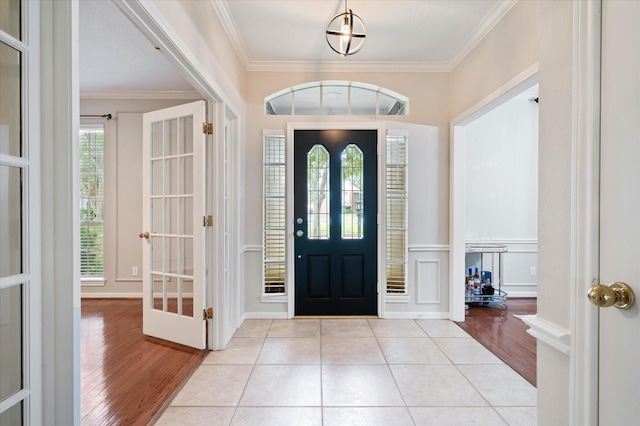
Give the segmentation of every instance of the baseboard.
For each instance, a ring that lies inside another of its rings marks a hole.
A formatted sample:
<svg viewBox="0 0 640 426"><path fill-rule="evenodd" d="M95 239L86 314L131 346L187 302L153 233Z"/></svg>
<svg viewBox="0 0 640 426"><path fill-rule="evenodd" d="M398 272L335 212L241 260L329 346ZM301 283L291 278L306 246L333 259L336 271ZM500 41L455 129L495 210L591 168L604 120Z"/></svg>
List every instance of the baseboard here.
<svg viewBox="0 0 640 426"><path fill-rule="evenodd" d="M507 291L507 303L509 298L537 298L537 291Z"/></svg>
<svg viewBox="0 0 640 426"><path fill-rule="evenodd" d="M93 298L116 299L142 299L143 295L141 292L124 292L120 293L108 292L81 292L81 298Z"/></svg>

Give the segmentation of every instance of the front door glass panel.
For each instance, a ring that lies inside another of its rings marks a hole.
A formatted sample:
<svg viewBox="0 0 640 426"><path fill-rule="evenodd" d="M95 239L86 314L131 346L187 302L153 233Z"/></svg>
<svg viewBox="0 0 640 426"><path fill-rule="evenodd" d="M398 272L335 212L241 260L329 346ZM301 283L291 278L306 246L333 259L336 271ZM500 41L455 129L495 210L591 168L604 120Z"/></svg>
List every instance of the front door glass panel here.
<svg viewBox="0 0 640 426"><path fill-rule="evenodd" d="M329 184L330 174L329 163L330 157L328 152L324 146L320 145L314 145L309 151L307 155L307 177L308 211L307 215L308 221L308 239L328 239L330 231L330 201Z"/></svg>
<svg viewBox="0 0 640 426"><path fill-rule="evenodd" d="M357 145L351 144L343 150L341 161L341 179L342 209L341 234L343 239L359 239L363 238L363 196L364 192L363 183L363 172L364 168L362 151Z"/></svg>

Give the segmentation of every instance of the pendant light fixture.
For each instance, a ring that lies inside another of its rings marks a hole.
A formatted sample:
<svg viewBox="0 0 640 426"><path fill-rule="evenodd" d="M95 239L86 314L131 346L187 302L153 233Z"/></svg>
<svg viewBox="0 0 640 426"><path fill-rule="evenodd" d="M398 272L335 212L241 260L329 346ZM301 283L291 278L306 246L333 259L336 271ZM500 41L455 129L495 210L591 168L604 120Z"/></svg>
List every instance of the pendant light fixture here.
<svg viewBox="0 0 640 426"><path fill-rule="evenodd" d="M347 0L345 0L345 11L334 16L329 22L326 29L326 40L332 50L344 57L357 53L362 47L366 37L364 24L361 18L352 12L347 6Z"/></svg>

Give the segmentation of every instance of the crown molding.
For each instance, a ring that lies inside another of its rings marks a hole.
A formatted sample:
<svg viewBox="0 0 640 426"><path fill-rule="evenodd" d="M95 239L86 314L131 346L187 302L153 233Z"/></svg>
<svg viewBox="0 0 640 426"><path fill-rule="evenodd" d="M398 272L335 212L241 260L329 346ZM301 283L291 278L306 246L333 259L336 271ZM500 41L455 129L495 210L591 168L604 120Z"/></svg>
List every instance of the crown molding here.
<svg viewBox="0 0 640 426"><path fill-rule="evenodd" d="M94 91L80 91L80 99L137 99L141 100L150 99L174 99L195 100L202 99L202 95L196 91L110 91L106 92Z"/></svg>
<svg viewBox="0 0 640 426"><path fill-rule="evenodd" d="M448 60L449 71L452 71L470 53L497 24L513 7L519 0L503 0L493 8L486 19L484 19L465 41L455 54Z"/></svg>
<svg viewBox="0 0 640 426"><path fill-rule="evenodd" d="M449 67L447 63L409 62L394 62L352 61L347 62L339 61L326 61L320 62L298 61L253 61L245 71L279 72L283 71L304 72L413 72L449 72Z"/></svg>
<svg viewBox="0 0 640 426"><path fill-rule="evenodd" d="M228 36L235 50L245 69L248 70L252 62L248 54L248 51L241 36L237 28L227 5L226 1L218 0L210 0L210 1Z"/></svg>
<svg viewBox="0 0 640 426"><path fill-rule="evenodd" d="M487 17L479 25L447 62L399 62L325 61L321 62L299 61L255 61L250 58L248 51L227 5L227 0L209 0L218 16L231 42L233 47L244 67L245 71L254 72L279 72L283 71L304 72L430 72L451 72L482 40L512 8L519 0L504 0L495 5Z"/></svg>

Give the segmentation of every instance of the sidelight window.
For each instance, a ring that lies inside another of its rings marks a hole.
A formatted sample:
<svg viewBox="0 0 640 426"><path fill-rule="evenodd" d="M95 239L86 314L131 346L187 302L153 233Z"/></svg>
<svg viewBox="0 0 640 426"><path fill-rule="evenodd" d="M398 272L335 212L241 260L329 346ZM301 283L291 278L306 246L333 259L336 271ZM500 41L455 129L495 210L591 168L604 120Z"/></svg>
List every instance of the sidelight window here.
<svg viewBox="0 0 640 426"><path fill-rule="evenodd" d="M263 242L264 294L285 294L285 139L284 135L265 135L263 140L264 174L263 180L264 184L263 215Z"/></svg>
<svg viewBox="0 0 640 426"><path fill-rule="evenodd" d="M387 135L386 179L386 251L387 255L386 264L387 294L406 294L407 243L407 136L397 136Z"/></svg>

